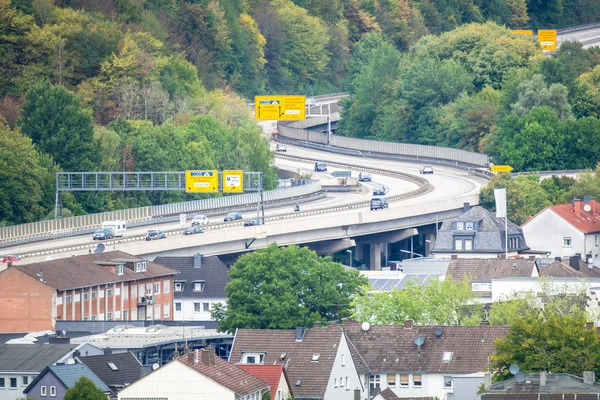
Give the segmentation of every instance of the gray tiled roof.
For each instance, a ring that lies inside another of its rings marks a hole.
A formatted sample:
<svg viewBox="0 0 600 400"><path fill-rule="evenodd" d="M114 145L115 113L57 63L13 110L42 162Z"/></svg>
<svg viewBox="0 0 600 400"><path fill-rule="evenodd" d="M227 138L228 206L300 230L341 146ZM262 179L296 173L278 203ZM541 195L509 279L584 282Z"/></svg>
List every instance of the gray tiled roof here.
<svg viewBox="0 0 600 400"><path fill-rule="evenodd" d="M536 267L535 261L531 260L515 259L457 259L450 262L447 275L456 281L461 281L466 277L470 277L471 281L480 282L487 282L495 279L509 277L531 277Z"/></svg>
<svg viewBox="0 0 600 400"><path fill-rule="evenodd" d="M488 366L488 357L494 353L494 340L505 335L508 331L508 327L490 326L414 326L410 328L394 325L371 325L368 331L364 331L359 323L348 321L342 325L348 339L351 352L359 373L366 373L370 371L376 373L413 372L434 373L472 373L484 371ZM414 341L417 336L421 336L425 339L419 353ZM448 362L442 361L444 352L452 352L452 359ZM442 329L442 336L437 338L434 331L437 327Z"/></svg>
<svg viewBox="0 0 600 400"><path fill-rule="evenodd" d="M474 206L460 216L450 220L444 221L438 232L433 253L446 253L467 252L472 253L483 252L500 253L505 251L504 237L505 224L503 218L496 218L495 214L480 206ZM456 233L460 236L467 235L474 235L473 251L458 251L454 250L454 237ZM521 228L509 220L508 223L508 236L519 235L519 248L510 250L528 250ZM470 222L468 221L478 222L478 228L474 231L461 230L461 231L452 230L452 223L457 221Z"/></svg>
<svg viewBox="0 0 600 400"><path fill-rule="evenodd" d="M69 353L79 345L75 344L2 344L0 347L0 371L29 371L40 372L49 365L53 364Z"/></svg>
<svg viewBox="0 0 600 400"><path fill-rule="evenodd" d="M216 256L210 256L208 257L202 257L201 266L198 268L194 268L194 257L157 257L154 262L179 272L174 278L175 282L180 281L185 281L183 291L174 291L174 299L191 298L199 299L206 298L226 298L225 290L225 286L229 279L227 266ZM197 292L193 291L193 282L196 280L204 280L205 284L202 292Z"/></svg>
<svg viewBox="0 0 600 400"><path fill-rule="evenodd" d="M42 379L45 374L50 373L54 374L63 384L67 388L72 388L82 376L90 379L103 393L109 393L110 390L106 384L88 367L84 364L62 364L60 365L55 365L49 366L40 373L23 392L26 393L33 388L40 379Z"/></svg>
<svg viewBox="0 0 600 400"><path fill-rule="evenodd" d="M142 366L134 355L130 352L107 355L80 357L79 360L86 365L105 383L109 386L114 386L130 384L138 380L142 375ZM115 370L111 369L108 364L109 362L113 363L117 369Z"/></svg>

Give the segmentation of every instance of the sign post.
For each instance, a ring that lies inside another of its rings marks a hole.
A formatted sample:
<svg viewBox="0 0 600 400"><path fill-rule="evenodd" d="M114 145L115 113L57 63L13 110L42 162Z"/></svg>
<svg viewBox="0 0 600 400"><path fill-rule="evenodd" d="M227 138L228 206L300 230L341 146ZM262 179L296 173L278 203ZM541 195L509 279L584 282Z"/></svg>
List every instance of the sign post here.
<svg viewBox="0 0 600 400"><path fill-rule="evenodd" d="M243 192L243 170L223 170L223 193L236 193Z"/></svg>
<svg viewBox="0 0 600 400"><path fill-rule="evenodd" d="M219 175L217 170L187 170L186 173L185 185L187 193L214 193L218 192L218 177Z"/></svg>
<svg viewBox="0 0 600 400"><path fill-rule="evenodd" d="M180 222L181 226L184 226L186 222L186 215L185 213L181 213L179 216L180 218Z"/></svg>
<svg viewBox="0 0 600 400"><path fill-rule="evenodd" d="M257 120L302 120L306 119L305 105L306 97L304 96L255 96L255 115Z"/></svg>
<svg viewBox="0 0 600 400"><path fill-rule="evenodd" d="M538 30L538 41L542 50L557 50L557 34L556 30Z"/></svg>

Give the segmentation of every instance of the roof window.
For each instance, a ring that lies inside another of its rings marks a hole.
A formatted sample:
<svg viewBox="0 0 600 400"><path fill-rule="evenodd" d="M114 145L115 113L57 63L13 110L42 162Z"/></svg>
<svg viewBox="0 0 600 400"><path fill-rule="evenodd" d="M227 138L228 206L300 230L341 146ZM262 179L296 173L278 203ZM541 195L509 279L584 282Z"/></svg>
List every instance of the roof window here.
<svg viewBox="0 0 600 400"><path fill-rule="evenodd" d="M107 362L108 367L113 371L117 371L118 369L118 367L112 362Z"/></svg>
<svg viewBox="0 0 600 400"><path fill-rule="evenodd" d="M452 360L453 352L443 352L442 362L450 362Z"/></svg>
<svg viewBox="0 0 600 400"><path fill-rule="evenodd" d="M312 361L315 362L319 361L320 355L321 354L316 353L312 355Z"/></svg>

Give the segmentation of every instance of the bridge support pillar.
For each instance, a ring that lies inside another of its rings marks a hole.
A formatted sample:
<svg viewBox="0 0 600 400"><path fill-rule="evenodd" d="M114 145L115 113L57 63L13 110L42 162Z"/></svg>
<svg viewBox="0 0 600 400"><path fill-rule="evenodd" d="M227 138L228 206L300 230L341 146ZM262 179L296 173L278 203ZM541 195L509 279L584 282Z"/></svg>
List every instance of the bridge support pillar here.
<svg viewBox="0 0 600 400"><path fill-rule="evenodd" d="M371 244L370 245L370 262L369 266L370 270L374 270L379 271L381 270L381 254L382 244L380 243L373 243Z"/></svg>
<svg viewBox="0 0 600 400"><path fill-rule="evenodd" d="M360 260L364 261L364 244L360 243L356 243L355 252L355 260Z"/></svg>
<svg viewBox="0 0 600 400"><path fill-rule="evenodd" d="M436 240L435 234L430 233L426 233L428 234L425 234L425 254L423 254L427 257L430 256L431 252L435 245L435 238Z"/></svg>

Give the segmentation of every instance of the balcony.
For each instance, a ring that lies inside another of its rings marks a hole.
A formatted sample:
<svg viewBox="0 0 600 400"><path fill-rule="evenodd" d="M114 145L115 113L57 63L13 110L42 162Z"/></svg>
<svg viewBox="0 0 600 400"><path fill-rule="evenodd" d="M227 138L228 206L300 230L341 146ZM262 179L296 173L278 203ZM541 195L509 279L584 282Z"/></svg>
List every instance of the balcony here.
<svg viewBox="0 0 600 400"><path fill-rule="evenodd" d="M153 303L153 296L146 295L146 296L139 297L138 300L137 306L139 307L143 307L148 305L152 305Z"/></svg>

